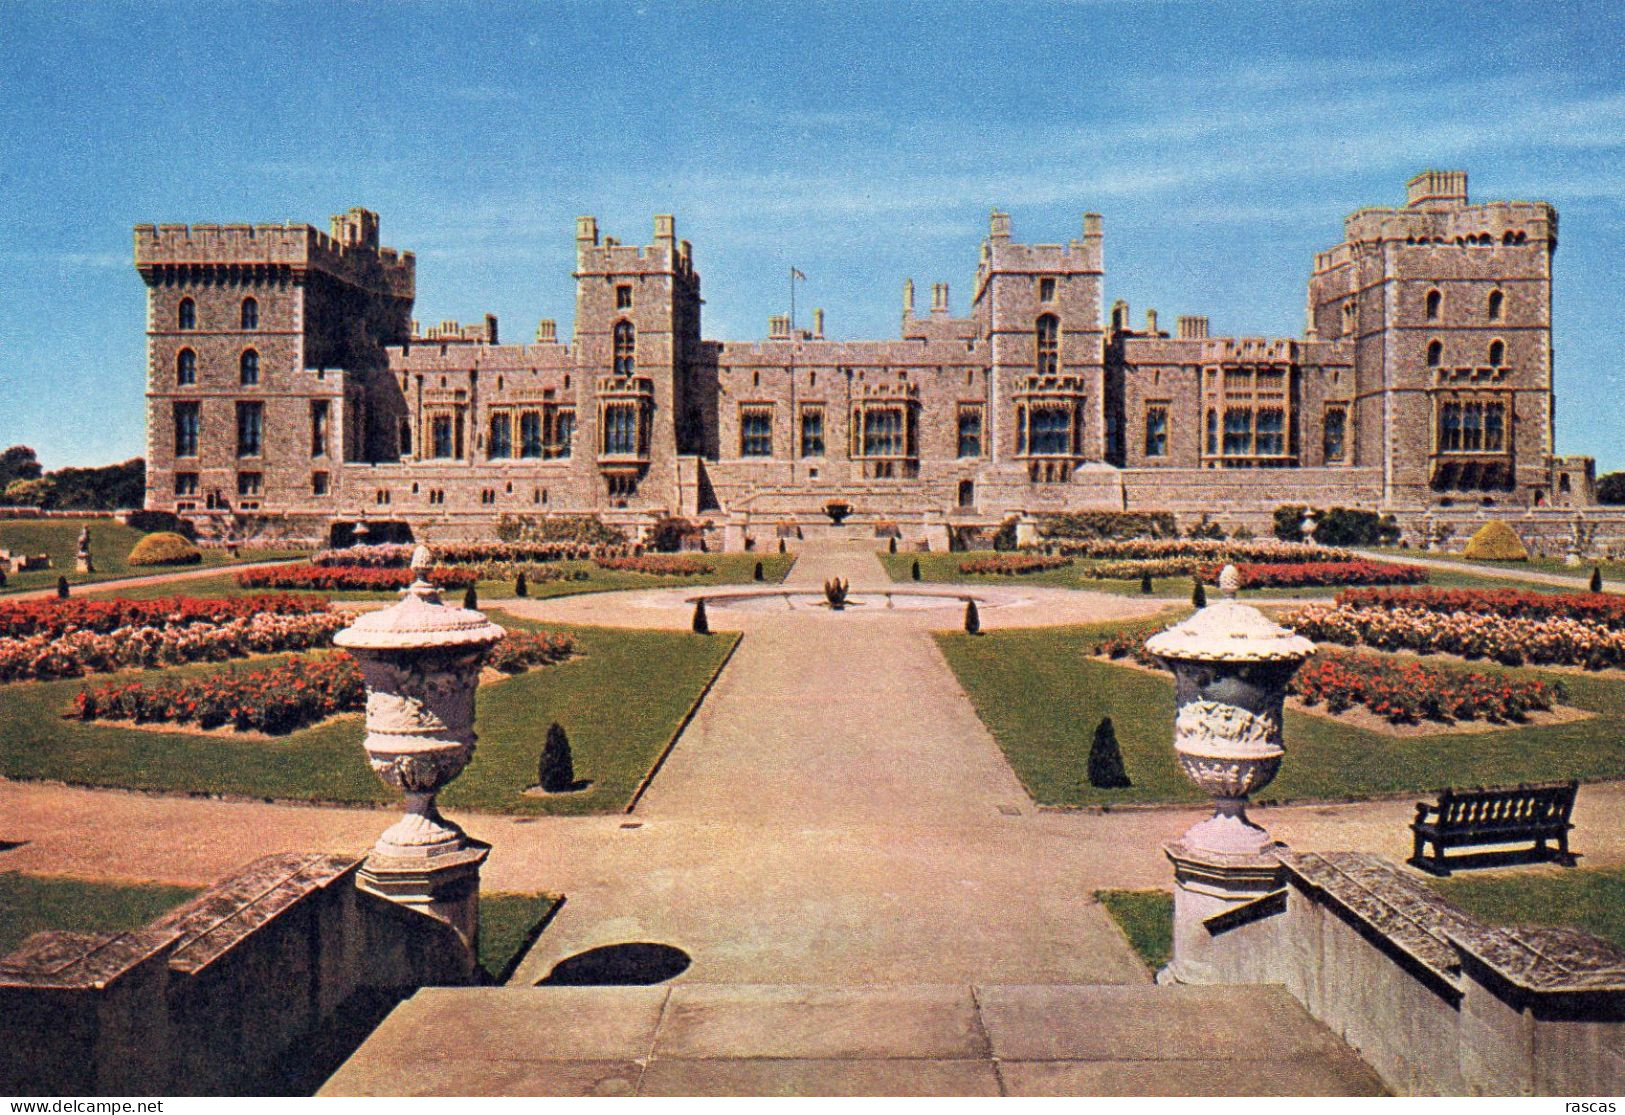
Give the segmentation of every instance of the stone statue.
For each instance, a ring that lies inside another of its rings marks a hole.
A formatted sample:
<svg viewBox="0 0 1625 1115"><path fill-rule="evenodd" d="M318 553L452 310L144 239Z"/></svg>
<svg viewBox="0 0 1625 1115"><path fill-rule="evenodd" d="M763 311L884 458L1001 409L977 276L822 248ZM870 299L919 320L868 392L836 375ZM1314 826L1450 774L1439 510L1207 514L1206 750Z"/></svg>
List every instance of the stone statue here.
<svg viewBox="0 0 1625 1115"><path fill-rule="evenodd" d="M90 532L87 524L82 528L78 537L76 559L76 571L80 573L94 573L93 560L90 548Z"/></svg>

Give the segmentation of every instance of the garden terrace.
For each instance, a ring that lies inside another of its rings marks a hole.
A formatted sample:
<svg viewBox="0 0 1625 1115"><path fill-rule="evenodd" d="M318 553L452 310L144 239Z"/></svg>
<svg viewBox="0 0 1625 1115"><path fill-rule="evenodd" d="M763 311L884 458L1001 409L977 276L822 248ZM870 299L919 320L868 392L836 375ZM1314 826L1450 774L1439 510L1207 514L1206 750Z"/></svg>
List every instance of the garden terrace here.
<svg viewBox="0 0 1625 1115"><path fill-rule="evenodd" d="M62 576L73 586L88 585L156 572L151 567L131 567L126 559L143 534L109 517L65 519L0 519L0 547L18 553L47 553L51 559L51 568L7 574L0 594L53 588ZM201 565L219 567L300 557L309 552L294 545L241 546L235 553L223 548L203 548ZM91 573L77 572L75 562L79 532L87 526L90 532L90 545L95 571Z"/></svg>

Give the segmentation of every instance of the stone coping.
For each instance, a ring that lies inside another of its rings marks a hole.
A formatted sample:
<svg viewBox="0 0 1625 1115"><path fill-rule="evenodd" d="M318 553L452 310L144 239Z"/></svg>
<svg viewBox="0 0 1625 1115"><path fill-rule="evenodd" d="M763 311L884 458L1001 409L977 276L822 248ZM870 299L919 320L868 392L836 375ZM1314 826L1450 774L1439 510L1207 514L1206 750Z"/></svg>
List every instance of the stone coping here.
<svg viewBox="0 0 1625 1115"><path fill-rule="evenodd" d="M1625 950L1581 930L1550 927L1477 928L1450 932L1450 939L1458 949L1516 987L1532 992L1550 994L1596 992L1625 993Z"/></svg>
<svg viewBox="0 0 1625 1115"><path fill-rule="evenodd" d="M150 927L123 933L89 933L50 931L33 934L17 949L0 961L0 988L19 989L67 989L102 990L169 948L175 937L173 930L160 931Z"/></svg>

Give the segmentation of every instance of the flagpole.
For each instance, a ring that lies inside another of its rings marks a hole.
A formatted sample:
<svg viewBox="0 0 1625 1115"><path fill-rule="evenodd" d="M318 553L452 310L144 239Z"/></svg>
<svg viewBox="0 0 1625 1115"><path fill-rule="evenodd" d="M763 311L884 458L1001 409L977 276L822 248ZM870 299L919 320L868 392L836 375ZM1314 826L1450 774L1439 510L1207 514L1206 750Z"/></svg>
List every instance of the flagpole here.
<svg viewBox="0 0 1625 1115"><path fill-rule="evenodd" d="M795 310L795 288L796 268L791 265L789 278L790 296L789 312L790 318L790 335L794 338L796 317Z"/></svg>

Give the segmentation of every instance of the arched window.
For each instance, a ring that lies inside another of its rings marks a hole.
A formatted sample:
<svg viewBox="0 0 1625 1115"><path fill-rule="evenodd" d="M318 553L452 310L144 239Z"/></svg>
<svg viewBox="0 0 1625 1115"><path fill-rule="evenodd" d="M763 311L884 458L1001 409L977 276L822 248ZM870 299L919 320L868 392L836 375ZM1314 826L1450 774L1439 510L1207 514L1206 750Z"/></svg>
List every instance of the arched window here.
<svg viewBox="0 0 1625 1115"><path fill-rule="evenodd" d="M1492 341L1489 347L1488 361L1491 366L1502 366L1505 362L1505 346L1503 340L1497 339Z"/></svg>
<svg viewBox="0 0 1625 1115"><path fill-rule="evenodd" d="M1425 309L1427 321L1433 321L1438 319L1443 295L1437 290L1430 290L1426 296Z"/></svg>
<svg viewBox="0 0 1625 1115"><path fill-rule="evenodd" d="M1442 342L1438 340L1433 340L1428 345L1426 358L1428 367L1436 367L1440 366L1442 358Z"/></svg>
<svg viewBox="0 0 1625 1115"><path fill-rule="evenodd" d="M252 297L247 297L242 300L240 316L240 327L244 330L257 330L259 326L259 311L257 300Z"/></svg>
<svg viewBox="0 0 1625 1115"><path fill-rule="evenodd" d="M176 380L178 385L192 385L196 383L196 353L189 348L183 348L176 355Z"/></svg>
<svg viewBox="0 0 1625 1115"><path fill-rule="evenodd" d="M191 330L196 328L196 311L194 302L190 297L181 299L177 311L177 325L180 330Z"/></svg>
<svg viewBox="0 0 1625 1115"><path fill-rule="evenodd" d="M630 375L634 373L636 361L635 354L636 343L634 326L629 321L620 321L615 325L613 335L614 363L614 372L618 375Z"/></svg>
<svg viewBox="0 0 1625 1115"><path fill-rule="evenodd" d="M1035 332L1036 352L1035 368L1038 375L1056 375L1059 369L1059 320L1054 314L1044 314L1037 319Z"/></svg>
<svg viewBox="0 0 1625 1115"><path fill-rule="evenodd" d="M1499 290L1494 290L1488 295L1487 304L1487 315L1489 320L1494 321L1501 320L1505 295Z"/></svg>
<svg viewBox="0 0 1625 1115"><path fill-rule="evenodd" d="M256 350L251 348L243 351L240 357L240 384L245 385L257 385L259 381L259 358Z"/></svg>

